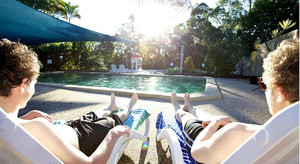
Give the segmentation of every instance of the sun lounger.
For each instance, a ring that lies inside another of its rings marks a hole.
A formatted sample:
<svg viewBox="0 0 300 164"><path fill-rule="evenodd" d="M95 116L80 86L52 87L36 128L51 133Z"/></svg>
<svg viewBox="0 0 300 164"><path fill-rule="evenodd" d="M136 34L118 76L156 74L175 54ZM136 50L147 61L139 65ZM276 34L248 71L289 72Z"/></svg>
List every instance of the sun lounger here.
<svg viewBox="0 0 300 164"><path fill-rule="evenodd" d="M29 133L18 124L14 122L4 110L0 108L0 163L8 163L12 164L27 163L63 163L57 158L42 145L41 145L39 141L35 140Z"/></svg>
<svg viewBox="0 0 300 164"><path fill-rule="evenodd" d="M134 109L136 110L132 110L124 123L124 125L128 126L131 128L130 137L128 138L127 136L123 136L118 139L114 148L111 154L110 158L108 162L110 164L117 164L123 153L125 149L129 143L130 139L134 138L139 139L145 142L147 140L149 131L150 123L149 117L150 115L146 110L142 109ZM143 124L144 121L146 121L144 134L142 134L137 131L139 127Z"/></svg>
<svg viewBox="0 0 300 164"><path fill-rule="evenodd" d="M23 128L19 124L14 122L12 118L2 109L0 107L0 163L6 163L13 164L26 163L24 164L31 163L39 164L48 163L54 163L52 164L62 163L61 161L38 141L33 137ZM132 129L130 137L123 136L119 139L114 147L113 151L108 163L117 163L120 158L130 139L131 138L137 138L142 140L146 140L148 135L149 127L149 113L142 109L137 109L132 111L128 117L126 124L131 125ZM146 120L145 134L143 135L136 131L139 126L145 121Z"/></svg>
<svg viewBox="0 0 300 164"><path fill-rule="evenodd" d="M120 64L119 67L119 72L122 73L132 73L133 71L129 69L126 68L124 64Z"/></svg>
<svg viewBox="0 0 300 164"><path fill-rule="evenodd" d="M227 164L252 163L285 163L290 164L299 162L299 101L279 112L275 115L263 125L262 129L258 131L254 134L230 156L222 163ZM175 117L175 112L162 112L158 115L156 123L157 133L157 140L167 139L170 146L170 151L172 158L173 164L191 163L195 163L195 162L186 148L185 143L185 139L183 135L181 123L178 122Z"/></svg>
<svg viewBox="0 0 300 164"><path fill-rule="evenodd" d="M112 63L110 72L113 73L119 73L119 70L115 64L113 64Z"/></svg>
<svg viewBox="0 0 300 164"><path fill-rule="evenodd" d="M271 163L269 164L277 163L292 164L299 163L299 102L297 102L292 105L280 111L264 124L261 130L257 132L250 138L241 146L226 159L223 163L226 164L232 164L239 163L243 160L243 163Z"/></svg>
<svg viewBox="0 0 300 164"><path fill-rule="evenodd" d="M170 149L170 153L172 158L173 164L182 164L186 163L191 164L195 164L197 163L192 157L185 144L186 141L183 134L182 128L182 124L177 121L175 117L175 113L176 112L172 111L165 112L160 112L158 116L157 117L156 125L157 131L157 140L160 141L163 139L167 139Z"/></svg>

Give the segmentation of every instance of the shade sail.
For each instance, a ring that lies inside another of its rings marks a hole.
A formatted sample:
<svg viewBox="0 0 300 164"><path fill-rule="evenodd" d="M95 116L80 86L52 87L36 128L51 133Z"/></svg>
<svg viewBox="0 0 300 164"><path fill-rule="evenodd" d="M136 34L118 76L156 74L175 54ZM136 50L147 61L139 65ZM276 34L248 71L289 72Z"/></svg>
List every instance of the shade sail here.
<svg viewBox="0 0 300 164"><path fill-rule="evenodd" d="M14 0L0 0L0 38L6 38L12 41L18 41L28 45L32 45L44 43L59 42L82 41L101 41L132 42L127 40L122 39L112 36L100 33L77 26L53 17L34 9Z"/></svg>

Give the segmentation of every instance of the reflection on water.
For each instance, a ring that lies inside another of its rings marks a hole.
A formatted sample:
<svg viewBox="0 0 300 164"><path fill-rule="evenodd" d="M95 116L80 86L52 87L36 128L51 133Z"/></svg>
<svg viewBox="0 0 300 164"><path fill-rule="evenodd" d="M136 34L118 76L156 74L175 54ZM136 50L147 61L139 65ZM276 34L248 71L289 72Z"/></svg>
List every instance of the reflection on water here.
<svg viewBox="0 0 300 164"><path fill-rule="evenodd" d="M48 73L46 74L42 74L37 81L42 82L55 83L88 86L93 86L111 88L126 89L144 91L155 91L169 93L175 92L178 93L186 93L184 92L195 93L204 92L206 83L206 78L199 78L177 77L172 77L144 76L138 75L134 76L116 75L91 74L83 73Z"/></svg>

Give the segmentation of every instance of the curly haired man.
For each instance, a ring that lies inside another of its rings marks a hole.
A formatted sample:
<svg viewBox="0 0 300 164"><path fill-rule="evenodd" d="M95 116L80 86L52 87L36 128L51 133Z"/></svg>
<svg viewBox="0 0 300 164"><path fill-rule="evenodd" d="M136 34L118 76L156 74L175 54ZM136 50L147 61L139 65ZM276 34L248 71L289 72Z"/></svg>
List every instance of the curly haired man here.
<svg viewBox="0 0 300 164"><path fill-rule="evenodd" d="M232 122L230 118L226 117L218 117L209 121L205 120L201 120L197 117L193 108L190 103L190 96L187 92L184 98L185 102L184 107L181 109L178 102L176 94L172 93L171 100L175 108L177 120L182 123L184 130L186 139L190 146L190 150L193 158L197 161L203 163L220 163L225 160L228 156L261 127L260 125L247 124L238 122ZM270 112L273 116L279 111L298 101L299 101L299 44L298 40L289 39L284 41L283 41L277 49L269 54L264 60L263 68L264 67L263 79L264 85L260 85L265 92L266 98Z"/></svg>

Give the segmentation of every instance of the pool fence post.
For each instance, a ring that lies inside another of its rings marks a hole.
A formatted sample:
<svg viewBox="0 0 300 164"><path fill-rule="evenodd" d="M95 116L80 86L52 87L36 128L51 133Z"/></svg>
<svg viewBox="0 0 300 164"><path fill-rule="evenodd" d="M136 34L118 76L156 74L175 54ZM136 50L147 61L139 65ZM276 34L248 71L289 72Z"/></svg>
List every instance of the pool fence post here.
<svg viewBox="0 0 300 164"><path fill-rule="evenodd" d="M181 45L181 52L180 65L180 75L182 73L183 61L184 51L184 47L185 46Z"/></svg>

